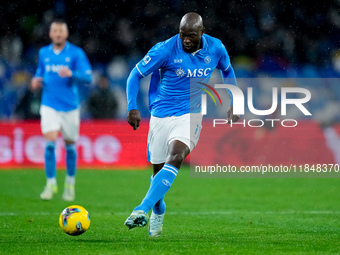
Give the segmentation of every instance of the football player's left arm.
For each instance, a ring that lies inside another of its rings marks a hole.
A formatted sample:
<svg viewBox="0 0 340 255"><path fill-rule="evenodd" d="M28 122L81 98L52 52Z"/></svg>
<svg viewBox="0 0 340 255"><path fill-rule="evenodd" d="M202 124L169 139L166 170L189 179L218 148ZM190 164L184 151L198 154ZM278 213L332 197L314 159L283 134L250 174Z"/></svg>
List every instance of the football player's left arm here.
<svg viewBox="0 0 340 255"><path fill-rule="evenodd" d="M235 74L230 62L230 59L226 49L224 45L222 44L220 55L220 59L217 68L220 69L221 74L222 78L224 84L228 84L232 85L237 86L237 84ZM238 115L234 115L233 112L233 97L231 91L227 89L228 94L231 101L230 106L227 113L228 118L228 122L233 121L231 122L236 122L239 120L240 116Z"/></svg>
<svg viewBox="0 0 340 255"><path fill-rule="evenodd" d="M84 51L80 50L77 56L75 64L75 68L73 72L72 70L72 74L71 77L78 82L85 83L91 83L92 79L92 69L88 59Z"/></svg>

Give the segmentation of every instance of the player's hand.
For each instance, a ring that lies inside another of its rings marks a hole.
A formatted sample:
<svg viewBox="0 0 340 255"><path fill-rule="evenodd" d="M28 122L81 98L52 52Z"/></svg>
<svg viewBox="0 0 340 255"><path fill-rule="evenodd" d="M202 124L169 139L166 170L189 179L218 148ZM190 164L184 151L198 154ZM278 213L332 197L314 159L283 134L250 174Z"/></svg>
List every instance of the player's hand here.
<svg viewBox="0 0 340 255"><path fill-rule="evenodd" d="M238 121L240 118L240 116L238 115L234 115L233 112L233 106L230 106L230 107L227 113L228 121L229 124L232 120L233 123Z"/></svg>
<svg viewBox="0 0 340 255"><path fill-rule="evenodd" d="M34 77L33 79L32 77L31 86L33 90L35 90L39 89L42 85L43 78L41 77Z"/></svg>
<svg viewBox="0 0 340 255"><path fill-rule="evenodd" d="M131 110L129 111L126 119L128 123L132 126L134 130L137 130L139 128L141 119L141 116L139 111L135 109L136 110Z"/></svg>
<svg viewBox="0 0 340 255"><path fill-rule="evenodd" d="M60 72L59 70L58 74L61 78L65 78L72 77L72 71L67 67L61 67Z"/></svg>

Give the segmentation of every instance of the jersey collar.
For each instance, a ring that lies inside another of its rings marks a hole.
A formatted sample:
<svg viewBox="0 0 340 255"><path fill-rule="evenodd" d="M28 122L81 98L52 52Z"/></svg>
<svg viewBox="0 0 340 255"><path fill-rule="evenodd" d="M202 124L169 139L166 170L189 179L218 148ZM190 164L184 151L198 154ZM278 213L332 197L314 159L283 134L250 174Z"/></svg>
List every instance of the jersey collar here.
<svg viewBox="0 0 340 255"><path fill-rule="evenodd" d="M202 41L203 45L201 50L206 50L208 49L208 45L205 34L203 34L202 37ZM183 50L183 48L180 38L179 33L177 36L177 44L178 48Z"/></svg>
<svg viewBox="0 0 340 255"><path fill-rule="evenodd" d="M65 46L61 51L60 53L69 48L70 44L68 41L66 41ZM49 50L53 51L53 44L52 42L49 46Z"/></svg>

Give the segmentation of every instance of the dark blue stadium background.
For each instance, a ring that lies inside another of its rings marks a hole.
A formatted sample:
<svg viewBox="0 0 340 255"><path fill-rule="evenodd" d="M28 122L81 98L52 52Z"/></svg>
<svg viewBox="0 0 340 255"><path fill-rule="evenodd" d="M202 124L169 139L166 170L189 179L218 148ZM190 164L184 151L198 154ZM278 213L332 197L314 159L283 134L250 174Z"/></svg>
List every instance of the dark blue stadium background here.
<svg viewBox="0 0 340 255"><path fill-rule="evenodd" d="M340 1L277 1L273 0L257 1L153 1L149 0L123 1L78 0L73 2L64 0L48 1L1 1L0 10L0 119L11 119L17 99L25 88L36 68L38 51L44 45L49 44L48 28L53 17L63 18L68 22L70 30L70 41L84 48L94 69L94 81L92 85L81 88L82 106L101 73L109 77L111 87L117 96L119 105L118 118L124 118L126 113L124 100L125 82L129 72L140 58L156 43L177 34L180 19L186 12L195 11L202 15L207 33L222 40L226 46L238 77L256 77L264 75L274 77L340 77L340 52ZM148 89L144 85L140 94L140 106L143 117L148 117L147 103L144 99ZM90 118L85 107L83 107L82 118Z"/></svg>

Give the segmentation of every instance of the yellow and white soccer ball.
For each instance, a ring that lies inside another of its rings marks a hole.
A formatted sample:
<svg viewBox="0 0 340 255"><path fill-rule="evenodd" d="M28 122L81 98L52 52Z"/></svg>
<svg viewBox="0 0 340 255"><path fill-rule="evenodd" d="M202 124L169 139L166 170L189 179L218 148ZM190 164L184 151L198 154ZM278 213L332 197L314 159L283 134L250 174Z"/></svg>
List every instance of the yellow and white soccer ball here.
<svg viewBox="0 0 340 255"><path fill-rule="evenodd" d="M81 206L77 205L72 205L64 209L60 215L59 220L59 224L63 231L69 235L75 236L80 235L83 233L89 228L90 224L90 216L87 210Z"/></svg>

